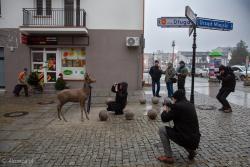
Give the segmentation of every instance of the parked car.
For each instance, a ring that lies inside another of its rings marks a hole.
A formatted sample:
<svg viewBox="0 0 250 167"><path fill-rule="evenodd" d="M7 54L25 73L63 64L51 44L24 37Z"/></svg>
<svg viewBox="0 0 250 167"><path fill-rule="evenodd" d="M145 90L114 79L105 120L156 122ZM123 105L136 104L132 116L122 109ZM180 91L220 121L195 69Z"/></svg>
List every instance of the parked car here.
<svg viewBox="0 0 250 167"><path fill-rule="evenodd" d="M209 71L208 73L209 70L205 68L204 69L200 68L196 68L195 71L195 76L204 77L208 77L208 75Z"/></svg>
<svg viewBox="0 0 250 167"><path fill-rule="evenodd" d="M246 76L246 67L245 66L235 65L230 67L233 69L231 70L233 70L236 77L236 79L241 80L243 80L241 81L245 80ZM249 77L250 74L250 69L249 67L247 71Z"/></svg>

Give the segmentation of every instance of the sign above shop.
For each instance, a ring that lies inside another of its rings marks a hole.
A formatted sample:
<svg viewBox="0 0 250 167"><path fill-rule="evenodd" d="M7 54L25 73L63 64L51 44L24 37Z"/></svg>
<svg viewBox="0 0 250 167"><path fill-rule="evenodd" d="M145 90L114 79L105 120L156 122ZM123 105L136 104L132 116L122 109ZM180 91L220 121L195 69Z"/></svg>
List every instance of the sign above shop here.
<svg viewBox="0 0 250 167"><path fill-rule="evenodd" d="M22 35L21 40L23 44L34 45L57 45L58 41L57 42L57 37L45 36L26 36Z"/></svg>

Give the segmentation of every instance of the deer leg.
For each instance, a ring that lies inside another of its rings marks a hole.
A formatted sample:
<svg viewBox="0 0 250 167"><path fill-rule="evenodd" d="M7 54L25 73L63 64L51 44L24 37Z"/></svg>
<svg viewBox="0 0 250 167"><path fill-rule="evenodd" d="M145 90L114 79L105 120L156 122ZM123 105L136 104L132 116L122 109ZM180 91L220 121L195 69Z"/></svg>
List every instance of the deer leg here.
<svg viewBox="0 0 250 167"><path fill-rule="evenodd" d="M59 120L61 120L60 114L61 110L61 104L58 104L57 107L57 112Z"/></svg>
<svg viewBox="0 0 250 167"><path fill-rule="evenodd" d="M80 102L80 107L81 111L80 109L81 113L81 121L83 122L84 121L83 114L84 104L82 100Z"/></svg>
<svg viewBox="0 0 250 167"><path fill-rule="evenodd" d="M89 120L88 113L86 110L85 106L85 102L84 100L83 107L84 111L87 119Z"/></svg>
<svg viewBox="0 0 250 167"><path fill-rule="evenodd" d="M60 109L60 113L64 121L67 122L67 120L65 118L63 113L61 109L62 109L63 104L61 104Z"/></svg>

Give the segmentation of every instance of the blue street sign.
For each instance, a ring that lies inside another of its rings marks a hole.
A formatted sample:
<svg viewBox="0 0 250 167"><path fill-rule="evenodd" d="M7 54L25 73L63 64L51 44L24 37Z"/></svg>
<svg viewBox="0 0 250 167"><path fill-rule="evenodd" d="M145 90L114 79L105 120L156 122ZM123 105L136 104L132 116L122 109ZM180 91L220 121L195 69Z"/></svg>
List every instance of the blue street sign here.
<svg viewBox="0 0 250 167"><path fill-rule="evenodd" d="M223 20L212 19L206 18L197 17L196 24L196 25L198 28L209 29L216 30L229 31L233 29L233 23L229 21Z"/></svg>

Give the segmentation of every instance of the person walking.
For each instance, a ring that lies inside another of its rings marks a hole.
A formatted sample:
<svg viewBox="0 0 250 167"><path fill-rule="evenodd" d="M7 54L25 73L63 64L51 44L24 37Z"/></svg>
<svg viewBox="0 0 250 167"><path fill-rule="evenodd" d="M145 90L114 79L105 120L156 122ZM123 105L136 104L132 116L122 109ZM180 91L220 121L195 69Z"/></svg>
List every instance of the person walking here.
<svg viewBox="0 0 250 167"><path fill-rule="evenodd" d="M151 67L149 73L152 79L152 88L153 96L160 97L162 97L159 95L160 89L160 80L162 73L162 71L159 65L159 61L157 60L155 60L155 62L154 66ZM155 86L157 86L156 92L155 90Z"/></svg>
<svg viewBox="0 0 250 167"><path fill-rule="evenodd" d="M27 73L28 69L26 68L25 67L23 71L19 73L18 77L18 81L17 81L18 83L15 87L13 92L15 96L19 96L20 92L22 89L23 87L24 89L26 98L27 96L28 98L28 82L27 84L28 75Z"/></svg>
<svg viewBox="0 0 250 167"><path fill-rule="evenodd" d="M217 78L222 81L221 83L221 87L216 97L221 104L222 104L222 108L218 109L221 111L223 111L227 113L232 112L232 109L229 103L226 98L227 98L230 93L235 91L236 81L235 76L231 68L223 65L222 64L219 68L219 75L217 75Z"/></svg>
<svg viewBox="0 0 250 167"><path fill-rule="evenodd" d="M166 155L158 157L158 161L159 160L166 163L174 163L174 160L170 143L170 140L183 147L189 154L187 159L191 160L197 155L196 150L199 145L201 135L199 129L199 124L195 108L195 106L186 99L184 90L181 89L176 91L173 95L173 103L165 103L166 109L161 113L161 118L163 122L168 122L173 120L174 125L173 129L172 127L164 126L159 128L159 135L163 145L164 151Z"/></svg>
<svg viewBox="0 0 250 167"><path fill-rule="evenodd" d="M184 61L180 61L179 64L180 65L178 69L177 70L178 81L177 84L178 90L181 89L183 89L185 92L185 81L186 77L188 74L188 70L185 65Z"/></svg>
<svg viewBox="0 0 250 167"><path fill-rule="evenodd" d="M173 77L176 75L175 68L174 70L173 65L172 63L168 63L167 70L166 68L165 75L165 80L168 93L168 97L170 98L172 97L174 92L173 87L173 83L177 82L176 81L176 78Z"/></svg>

